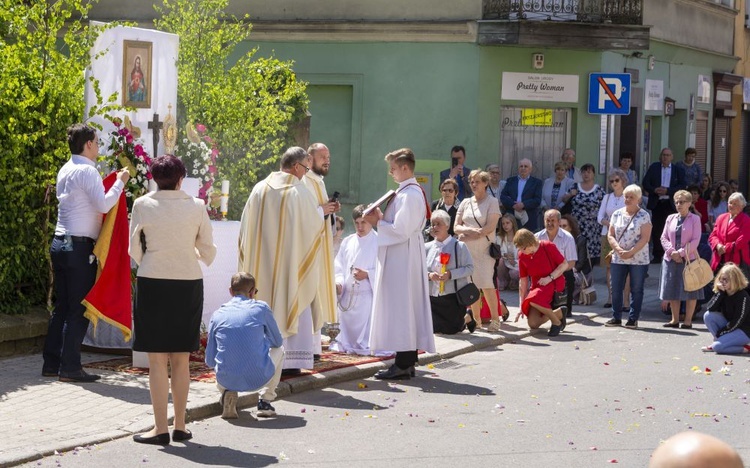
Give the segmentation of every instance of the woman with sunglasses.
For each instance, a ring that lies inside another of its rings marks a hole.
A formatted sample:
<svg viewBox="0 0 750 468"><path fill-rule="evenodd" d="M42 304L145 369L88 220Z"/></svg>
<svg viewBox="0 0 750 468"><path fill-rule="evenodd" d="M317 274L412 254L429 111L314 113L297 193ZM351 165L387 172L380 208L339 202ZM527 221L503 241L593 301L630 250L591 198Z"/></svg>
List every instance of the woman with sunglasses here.
<svg viewBox="0 0 750 468"><path fill-rule="evenodd" d="M671 321L663 324L663 327L688 329L692 328L692 317L696 307L697 301L703 299L703 288L696 291L686 291L684 287L683 273L687 259L692 261L699 258L698 247L701 237L701 224L700 217L689 211L693 201L691 193L685 190L678 190L673 197L677 212L668 216L660 240L665 253L662 262L659 293L661 301L669 301L672 316ZM685 318L681 327L679 322L680 306L680 301L686 301Z"/></svg>
<svg viewBox="0 0 750 468"><path fill-rule="evenodd" d="M457 197L458 191L458 185L455 179L451 179L449 178L441 183L440 188L441 198L433 201L431 205L431 211L440 210L447 212L450 217L450 224L448 227L448 232L450 236L455 236L454 227L456 215L460 202ZM427 237L427 241L432 241L433 238L428 232Z"/></svg>

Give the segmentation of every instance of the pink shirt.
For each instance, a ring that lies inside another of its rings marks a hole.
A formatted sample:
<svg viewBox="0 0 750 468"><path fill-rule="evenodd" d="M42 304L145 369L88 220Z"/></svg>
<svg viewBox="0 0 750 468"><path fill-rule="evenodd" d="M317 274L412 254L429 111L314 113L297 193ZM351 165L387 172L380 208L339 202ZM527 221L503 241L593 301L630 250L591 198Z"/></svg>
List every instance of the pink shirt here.
<svg viewBox="0 0 750 468"><path fill-rule="evenodd" d="M661 243L665 252L664 257L667 261L672 261L671 255L675 251L679 253L682 258L686 258L686 249L690 254L690 261L695 260L698 256L698 247L701 236L701 222L700 217L692 213L688 213L681 227L681 240L679 249L675 249L677 224L680 217L679 213L668 215L661 237Z"/></svg>

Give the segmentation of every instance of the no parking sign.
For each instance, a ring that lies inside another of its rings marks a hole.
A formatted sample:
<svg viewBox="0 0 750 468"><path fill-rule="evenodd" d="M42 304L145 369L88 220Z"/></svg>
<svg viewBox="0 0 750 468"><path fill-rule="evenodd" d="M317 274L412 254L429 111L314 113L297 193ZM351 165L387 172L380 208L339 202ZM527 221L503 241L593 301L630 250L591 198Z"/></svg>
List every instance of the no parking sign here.
<svg viewBox="0 0 750 468"><path fill-rule="evenodd" d="M591 73L589 79L589 92L588 113L599 115L629 115L630 111L630 99L631 75L626 73Z"/></svg>

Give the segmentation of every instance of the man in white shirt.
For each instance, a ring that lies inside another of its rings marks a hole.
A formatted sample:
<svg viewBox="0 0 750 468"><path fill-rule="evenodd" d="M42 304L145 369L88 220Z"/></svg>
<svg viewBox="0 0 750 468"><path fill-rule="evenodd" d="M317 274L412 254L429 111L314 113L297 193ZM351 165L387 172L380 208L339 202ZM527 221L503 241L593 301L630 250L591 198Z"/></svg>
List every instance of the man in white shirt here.
<svg viewBox="0 0 750 468"><path fill-rule="evenodd" d="M90 321L84 317L85 307L81 303L95 283L97 264L93 251L94 245L100 233L103 217L117 202L130 175L125 168L117 174L117 182L105 193L101 176L94 164L99 153L98 138L95 129L85 124L79 123L67 128L69 149L73 155L57 174L56 195L59 203L57 223L50 253L54 271L56 302L48 327L43 353L42 375L46 377L57 377L64 382L95 382L100 376L86 373L82 368L80 348Z"/></svg>
<svg viewBox="0 0 750 468"><path fill-rule="evenodd" d="M370 345L372 351L396 351L395 363L391 367L376 374L376 379L408 379L414 375L414 366L418 360L418 349L434 353L435 347L425 259L426 255L422 234L422 230L429 211L426 195L414 177L415 155L409 148L402 148L386 155L390 174L399 187L383 213L377 208L365 216L365 220L378 229L378 255L374 287Z"/></svg>
<svg viewBox="0 0 750 468"><path fill-rule="evenodd" d="M566 303L567 309L566 316L571 318L572 314L573 291L575 284L575 277L573 271L574 266L578 259L575 241L572 235L560 227L561 213L555 209L549 209L544 214L544 219L545 229L536 233L535 237L540 240L546 240L554 243L569 265L569 269L564 272L567 299ZM553 308L560 305L553 304Z"/></svg>

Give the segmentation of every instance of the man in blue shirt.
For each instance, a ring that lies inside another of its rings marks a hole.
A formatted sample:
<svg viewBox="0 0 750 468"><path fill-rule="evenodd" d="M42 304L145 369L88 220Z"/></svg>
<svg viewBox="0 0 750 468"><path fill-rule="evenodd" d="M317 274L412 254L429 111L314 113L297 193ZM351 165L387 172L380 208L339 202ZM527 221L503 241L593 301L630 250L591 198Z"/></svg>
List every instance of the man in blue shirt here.
<svg viewBox="0 0 750 468"><path fill-rule="evenodd" d="M257 417L269 417L277 415L271 403L276 397L276 388L279 384L284 356L283 340L270 308L265 302L253 299L257 291L255 278L250 273L240 272L232 276L230 291L233 297L229 302L223 305L212 315L209 326L205 358L206 365L215 369L217 385L222 394L220 402L223 407L222 419L238 419L237 408L238 392L259 392L259 399Z"/></svg>

